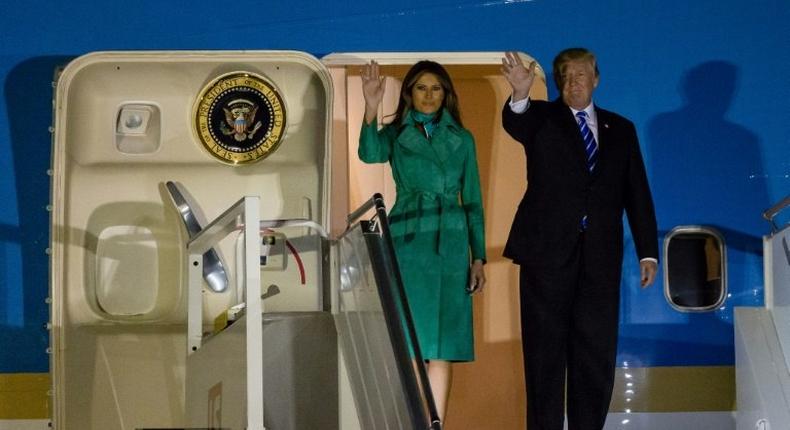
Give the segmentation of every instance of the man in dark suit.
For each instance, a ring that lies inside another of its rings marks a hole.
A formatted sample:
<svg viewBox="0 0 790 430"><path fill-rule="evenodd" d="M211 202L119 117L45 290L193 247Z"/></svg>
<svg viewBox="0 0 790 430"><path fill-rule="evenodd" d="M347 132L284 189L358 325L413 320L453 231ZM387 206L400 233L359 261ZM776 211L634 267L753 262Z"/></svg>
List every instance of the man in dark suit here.
<svg viewBox="0 0 790 430"><path fill-rule="evenodd" d="M561 430L563 426L567 373L567 415L570 430L597 430L604 426L613 387L618 333L619 295L623 249L623 211L627 215L640 263L642 288L651 285L657 272L658 246L656 220L650 191L634 125L628 119L593 105L592 94L600 81L595 56L584 48L572 48L561 52L554 60L553 76L561 97L551 102L531 100L527 97L535 75L535 62L526 67L515 53L506 53L502 70L514 93L503 109L503 126L510 135L524 146L527 160L527 190L517 210L503 255L520 265L520 287L522 338L527 392L527 422L529 430Z"/></svg>

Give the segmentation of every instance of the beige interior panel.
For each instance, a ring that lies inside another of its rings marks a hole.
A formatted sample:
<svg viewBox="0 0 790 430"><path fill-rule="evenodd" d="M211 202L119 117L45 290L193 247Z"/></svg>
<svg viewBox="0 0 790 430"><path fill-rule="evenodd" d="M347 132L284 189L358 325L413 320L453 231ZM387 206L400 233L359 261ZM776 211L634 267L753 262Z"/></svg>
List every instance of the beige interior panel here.
<svg viewBox="0 0 790 430"><path fill-rule="evenodd" d="M329 157L331 82L322 64L304 52L109 52L88 54L73 61L62 73L57 89L52 177L52 360L54 425L60 429L122 429L184 427L184 372L186 356L186 251L187 233L164 185L168 181L181 183L197 206L192 208L204 224L247 195L261 196L261 219L308 218L322 225L328 224ZM286 108L286 130L278 149L261 162L234 166L217 161L200 144L194 129L196 101L202 89L219 76L234 71L253 72L275 84ZM323 265L318 238L303 228L278 229L287 236L304 266L304 285L294 256L288 253L278 270L262 270L262 283L280 286L280 293L264 301L266 312L320 310ZM216 246L229 278L229 289L218 294L203 288L204 323L209 327L215 317L235 302L237 275L236 241L240 233L233 232ZM118 118L125 107L151 115L145 137L122 140L118 131L127 124Z"/></svg>

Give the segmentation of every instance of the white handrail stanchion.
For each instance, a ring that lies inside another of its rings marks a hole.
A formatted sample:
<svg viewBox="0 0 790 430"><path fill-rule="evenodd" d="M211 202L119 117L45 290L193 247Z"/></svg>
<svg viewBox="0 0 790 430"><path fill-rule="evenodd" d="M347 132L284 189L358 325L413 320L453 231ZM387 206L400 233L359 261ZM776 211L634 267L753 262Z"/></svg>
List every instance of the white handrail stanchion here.
<svg viewBox="0 0 790 430"><path fill-rule="evenodd" d="M202 269L203 253L195 253L189 250L189 246L186 246L189 252L188 259L188 280L187 303L188 307L187 314L188 321L187 334L187 356L198 350L202 344L202 288L203 284Z"/></svg>
<svg viewBox="0 0 790 430"><path fill-rule="evenodd" d="M246 352L247 384L247 412L248 422L247 429L254 430L264 430L263 366L262 323L262 314L263 310L261 297L260 270L261 240L259 234L259 224L260 220L259 199L245 196L244 215L244 248L246 300L247 310L246 314L247 322L246 328L247 348Z"/></svg>
<svg viewBox="0 0 790 430"><path fill-rule="evenodd" d="M203 333L202 290L203 285L202 270L203 254L226 236L237 229L240 224L244 224L244 284L246 289L246 346L247 400L247 430L264 430L263 372L262 317L263 312L260 281L260 258L261 246L259 234L260 214L260 198L256 196L247 196L240 200L204 228L187 243L188 265L188 301L187 357L199 350L202 344Z"/></svg>

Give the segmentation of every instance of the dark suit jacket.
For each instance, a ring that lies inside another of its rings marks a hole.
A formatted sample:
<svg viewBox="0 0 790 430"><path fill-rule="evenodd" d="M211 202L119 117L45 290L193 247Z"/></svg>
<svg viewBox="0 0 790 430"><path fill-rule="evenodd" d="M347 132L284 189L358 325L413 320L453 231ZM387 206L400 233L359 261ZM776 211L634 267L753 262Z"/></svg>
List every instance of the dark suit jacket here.
<svg viewBox="0 0 790 430"><path fill-rule="evenodd" d="M623 211L627 214L638 257L658 258L657 227L652 199L634 125L622 116L595 106L598 121L599 147L598 162L592 174L587 170L583 141L571 109L560 99L551 102L531 100L528 110L521 114L514 114L506 102L503 112L503 126L512 137L524 145L527 158L527 190L518 208L503 255L519 264L538 267L560 268L572 254L580 238L580 221L584 215L588 215L588 226L584 235L585 260L599 268L602 274L618 278L621 270L623 247Z"/></svg>

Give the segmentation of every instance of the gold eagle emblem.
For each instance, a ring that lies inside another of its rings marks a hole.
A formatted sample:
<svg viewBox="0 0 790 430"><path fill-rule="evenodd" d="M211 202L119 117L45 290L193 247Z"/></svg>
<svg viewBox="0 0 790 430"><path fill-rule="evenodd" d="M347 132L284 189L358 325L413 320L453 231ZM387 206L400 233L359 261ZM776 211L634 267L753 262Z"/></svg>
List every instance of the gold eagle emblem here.
<svg viewBox="0 0 790 430"><path fill-rule="evenodd" d="M251 163L264 159L278 148L286 132L286 108L282 97L274 84L261 76L248 72L233 72L218 77L202 89L194 106L194 133L203 146L213 157L225 163L235 165Z"/></svg>

